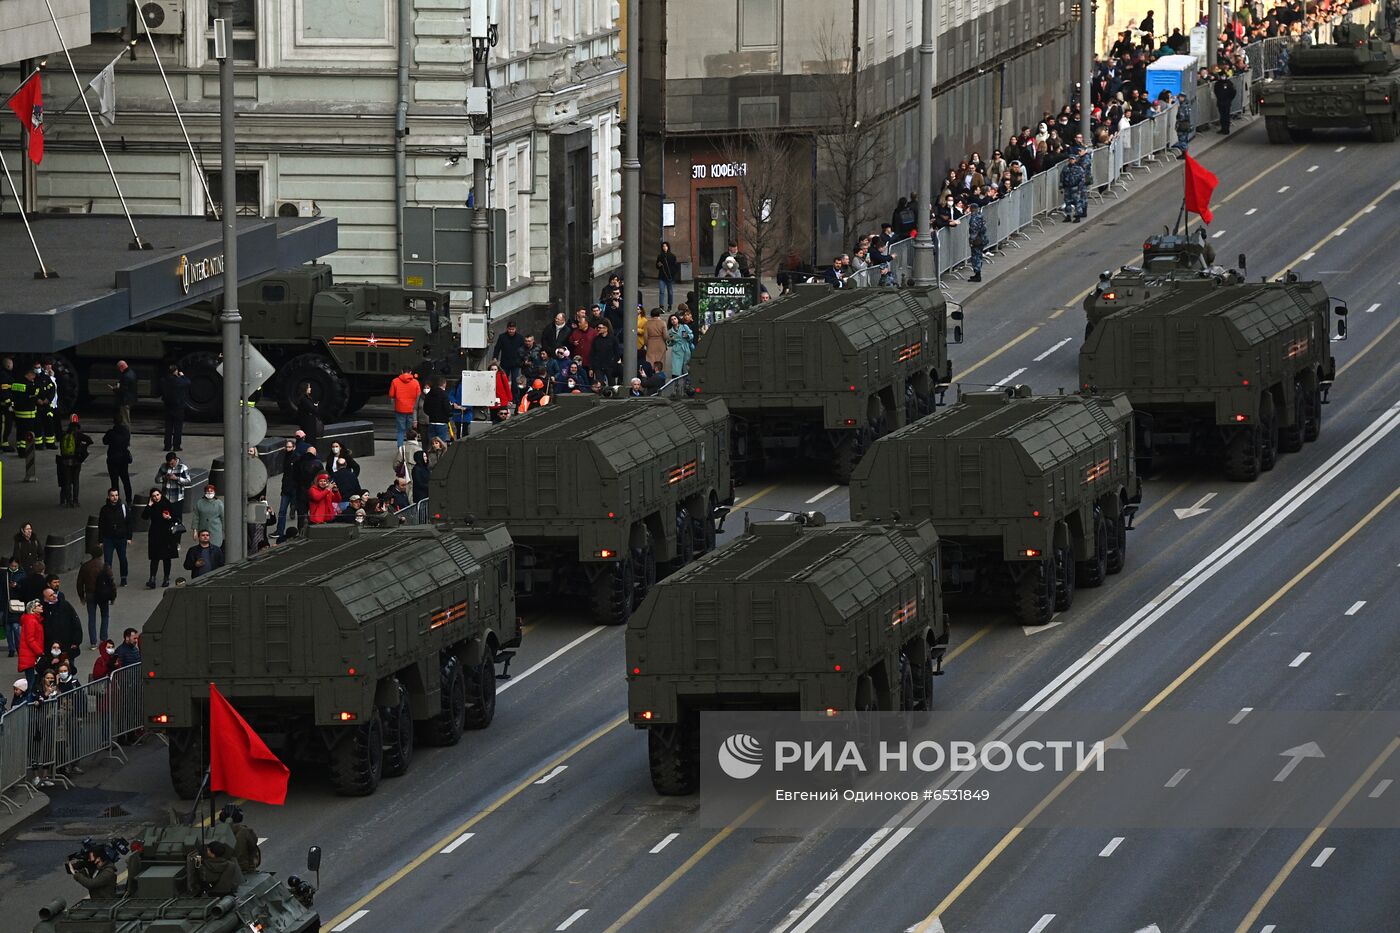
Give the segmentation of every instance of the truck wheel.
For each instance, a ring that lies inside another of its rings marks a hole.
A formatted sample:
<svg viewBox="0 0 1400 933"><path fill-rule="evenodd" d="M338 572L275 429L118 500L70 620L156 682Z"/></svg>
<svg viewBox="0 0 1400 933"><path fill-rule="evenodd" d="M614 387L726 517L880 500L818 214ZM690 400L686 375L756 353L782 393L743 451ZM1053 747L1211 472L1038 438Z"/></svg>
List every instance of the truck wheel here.
<svg viewBox="0 0 1400 933"><path fill-rule="evenodd" d="M1227 478L1236 482L1252 482L1257 479L1261 471L1260 442L1260 433L1257 426L1236 429L1227 443L1225 469Z"/></svg>
<svg viewBox="0 0 1400 933"><path fill-rule="evenodd" d="M901 711L912 711L916 708L913 666L906 654L901 651L900 658L900 695L898 707Z"/></svg>
<svg viewBox="0 0 1400 933"><path fill-rule="evenodd" d="M699 789L699 763L698 732L685 724L679 723L674 725L654 725L648 728L648 756L653 787L659 794L667 796L683 796L693 794Z"/></svg>
<svg viewBox="0 0 1400 933"><path fill-rule="evenodd" d="M1107 571L1110 575L1119 573L1125 568L1128 537L1126 516L1120 514L1116 520L1110 523L1110 542L1107 553L1106 562Z"/></svg>
<svg viewBox="0 0 1400 933"><path fill-rule="evenodd" d="M657 569L656 552L649 530L645 535L645 542L640 549L633 549L634 565L638 570L636 584L634 588L632 608L636 608L655 584L658 576Z"/></svg>
<svg viewBox="0 0 1400 933"><path fill-rule="evenodd" d="M912 381L906 381L905 390L905 424L911 424L919 419L919 399L913 385Z"/></svg>
<svg viewBox="0 0 1400 933"><path fill-rule="evenodd" d="M1049 623L1054 613L1054 602L1056 590L1054 559L1044 559L1027 567L1015 585L1017 619L1023 626L1041 626Z"/></svg>
<svg viewBox="0 0 1400 933"><path fill-rule="evenodd" d="M1260 472L1266 472L1272 470L1277 463L1278 457L1279 433L1278 416L1276 410L1271 406L1268 410L1268 414L1263 418L1260 427Z"/></svg>
<svg viewBox="0 0 1400 933"><path fill-rule="evenodd" d="M848 432L836 442L832 455L831 466L833 477L838 484L848 485L861 456L862 445L860 441L860 435L864 433L864 429L858 432Z"/></svg>
<svg viewBox="0 0 1400 933"><path fill-rule="evenodd" d="M440 683L440 695L441 709L436 715L423 723L422 740L427 744L438 746L451 746L457 744L465 727L466 699L465 679L458 659L452 655L443 665Z"/></svg>
<svg viewBox="0 0 1400 933"><path fill-rule="evenodd" d="M626 559L609 564L592 583L592 617L595 624L604 625L625 625L630 617L634 590L634 578L632 561Z"/></svg>
<svg viewBox="0 0 1400 933"><path fill-rule="evenodd" d="M358 413L371 399L376 397L376 393L368 393L352 391L349 396L342 414L344 418Z"/></svg>
<svg viewBox="0 0 1400 933"><path fill-rule="evenodd" d="M482 659L479 664L466 670L466 694L468 702L465 712L465 724L468 729L483 729L490 725L494 717L497 690L496 673L494 669L494 653L489 645L484 647Z"/></svg>
<svg viewBox="0 0 1400 933"><path fill-rule="evenodd" d="M408 694L402 683L395 679L398 702L393 706L381 707L380 712L385 737L383 775L387 777L400 776L408 771L414 751L414 728Z"/></svg>
<svg viewBox="0 0 1400 933"><path fill-rule="evenodd" d="M1381 116L1377 116L1371 126L1371 136L1373 141L1379 143L1390 143L1396 139L1397 134L1395 118L1389 114Z"/></svg>
<svg viewBox="0 0 1400 933"><path fill-rule="evenodd" d="M169 770L174 791L182 799L194 799L201 789L206 766L202 731L197 728L178 728L167 730L169 765Z"/></svg>
<svg viewBox="0 0 1400 933"><path fill-rule="evenodd" d="M1285 144L1291 141L1292 137L1287 127L1286 118L1278 116L1265 116L1265 124L1268 141L1272 144Z"/></svg>
<svg viewBox="0 0 1400 933"><path fill-rule="evenodd" d="M1300 380L1295 380L1293 392L1292 419L1292 424L1285 426L1280 426L1278 433L1278 447L1280 451L1291 453L1301 450L1304 444L1304 427L1306 419L1306 407L1305 390Z"/></svg>
<svg viewBox="0 0 1400 933"><path fill-rule="evenodd" d="M372 709L369 721L354 727L330 727L337 737L330 754L330 778L339 796L367 796L375 791L383 775L384 757L384 727L377 707Z"/></svg>
<svg viewBox="0 0 1400 933"><path fill-rule="evenodd" d="M1055 574L1056 580L1055 587L1054 608L1058 611L1065 611L1071 608L1073 602L1076 584L1075 573L1075 563L1072 558L1072 551L1068 548L1057 548L1055 559Z"/></svg>
<svg viewBox="0 0 1400 933"><path fill-rule="evenodd" d="M312 398L319 403L319 416L324 423L331 423L343 417L347 408L349 397L348 385L330 360L316 354L303 354L289 361L278 370L279 402L285 409L295 412L300 384L308 381L311 385Z"/></svg>
<svg viewBox="0 0 1400 933"><path fill-rule="evenodd" d="M1320 390L1315 386L1306 391L1305 416L1303 436L1306 442L1316 441L1320 435L1323 417L1323 411Z"/></svg>
<svg viewBox="0 0 1400 933"><path fill-rule="evenodd" d="M218 356L211 352L198 351L186 354L177 362L177 366L190 379L189 400L186 407L187 417L195 421L220 421L223 415L222 394L222 378L217 369L219 362Z"/></svg>
<svg viewBox="0 0 1400 933"><path fill-rule="evenodd" d="M711 491L708 498L706 513L698 519L699 534L697 548L697 556L713 551L717 543L717 536L714 515L719 506L719 501L716 493Z"/></svg>
<svg viewBox="0 0 1400 933"><path fill-rule="evenodd" d="M1093 529L1094 555L1090 560L1077 563L1076 575L1078 583L1086 588L1095 588L1103 585L1108 572L1109 534L1108 524L1101 507L1094 507Z"/></svg>
<svg viewBox="0 0 1400 933"><path fill-rule="evenodd" d="M932 707L932 701L934 685L934 669L930 658L926 657L913 664L911 672L914 689L914 698L913 709L921 711L930 711Z"/></svg>
<svg viewBox="0 0 1400 933"><path fill-rule="evenodd" d="M697 543L697 530L688 510L684 507L678 507L676 521L676 558L670 563L667 573L673 573L684 567L693 559L695 547Z"/></svg>

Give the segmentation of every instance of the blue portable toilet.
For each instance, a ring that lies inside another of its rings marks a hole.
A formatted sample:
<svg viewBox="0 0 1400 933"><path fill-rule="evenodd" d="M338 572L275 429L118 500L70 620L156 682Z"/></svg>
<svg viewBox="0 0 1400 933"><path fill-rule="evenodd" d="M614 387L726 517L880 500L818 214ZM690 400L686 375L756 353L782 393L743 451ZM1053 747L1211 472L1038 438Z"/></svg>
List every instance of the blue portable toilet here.
<svg viewBox="0 0 1400 933"><path fill-rule="evenodd" d="M1156 100L1162 90L1168 90L1176 97L1184 97L1194 104L1197 84L1196 77L1199 66L1197 58L1190 55L1166 55L1149 64L1146 71L1146 90L1150 100Z"/></svg>

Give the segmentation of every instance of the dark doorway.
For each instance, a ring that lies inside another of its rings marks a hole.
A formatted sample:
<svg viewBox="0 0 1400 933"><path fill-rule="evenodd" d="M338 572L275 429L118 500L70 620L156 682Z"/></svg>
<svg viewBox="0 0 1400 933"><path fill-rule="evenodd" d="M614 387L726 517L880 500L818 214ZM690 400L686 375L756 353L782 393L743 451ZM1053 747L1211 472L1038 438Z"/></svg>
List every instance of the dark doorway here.
<svg viewBox="0 0 1400 933"><path fill-rule="evenodd" d="M695 275L711 275L723 255L730 241L738 239L736 225L736 188L702 188L697 191L696 232L695 240L698 259Z"/></svg>
<svg viewBox="0 0 1400 933"><path fill-rule="evenodd" d="M571 314L574 309L592 304L594 293L592 271L593 262L592 239L593 234L591 152L591 134L586 127L569 127L551 137L551 302L555 309Z"/></svg>

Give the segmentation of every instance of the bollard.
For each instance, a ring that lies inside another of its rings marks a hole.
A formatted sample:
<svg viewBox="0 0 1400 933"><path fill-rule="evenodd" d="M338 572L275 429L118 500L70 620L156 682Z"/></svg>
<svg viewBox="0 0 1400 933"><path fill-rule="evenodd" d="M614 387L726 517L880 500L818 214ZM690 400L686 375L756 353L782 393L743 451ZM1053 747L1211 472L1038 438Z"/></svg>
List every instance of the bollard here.
<svg viewBox="0 0 1400 933"><path fill-rule="evenodd" d="M98 521L96 516L89 515L85 530L84 547L86 555L95 550L100 550L101 546L98 531Z"/></svg>

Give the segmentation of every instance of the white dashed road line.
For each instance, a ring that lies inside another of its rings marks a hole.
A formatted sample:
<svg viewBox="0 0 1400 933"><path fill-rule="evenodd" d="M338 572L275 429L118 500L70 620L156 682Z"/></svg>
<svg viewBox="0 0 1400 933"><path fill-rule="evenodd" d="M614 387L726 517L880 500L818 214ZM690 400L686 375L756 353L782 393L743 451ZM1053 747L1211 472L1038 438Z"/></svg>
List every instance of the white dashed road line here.
<svg viewBox="0 0 1400 933"><path fill-rule="evenodd" d="M1260 933L1275 933L1277 927L1273 924L1269 924L1260 929Z"/></svg>
<svg viewBox="0 0 1400 933"><path fill-rule="evenodd" d="M503 682L498 682L496 690L498 694L511 688L586 640L601 631L608 626L596 626L554 652L524 671L517 674L513 674L510 679Z"/></svg>
<svg viewBox="0 0 1400 933"><path fill-rule="evenodd" d="M1333 151L1338 153L1343 152L1347 147L1343 145L1338 147Z"/></svg>
<svg viewBox="0 0 1400 933"><path fill-rule="evenodd" d="M1039 919L1033 927L1027 933L1042 933L1057 916L1054 914L1045 914Z"/></svg>
<svg viewBox="0 0 1400 933"><path fill-rule="evenodd" d="M1335 236L1339 236L1345 233L1348 229L1348 227L1344 226L1337 229L1333 235Z"/></svg>
<svg viewBox="0 0 1400 933"><path fill-rule="evenodd" d="M466 842L476 834L472 832L464 832L441 850L439 854L450 854Z"/></svg>
<svg viewBox="0 0 1400 933"><path fill-rule="evenodd" d="M1365 313L1373 313L1380 308L1380 303L1375 303L1365 309Z"/></svg>
<svg viewBox="0 0 1400 933"><path fill-rule="evenodd" d="M1366 600L1358 600L1348 608L1344 614L1347 616L1353 616L1357 614L1360 609L1366 605Z"/></svg>
<svg viewBox="0 0 1400 933"><path fill-rule="evenodd" d="M1163 785L1167 788L1172 788L1177 786L1185 777L1189 773L1190 769L1180 769Z"/></svg>
<svg viewBox="0 0 1400 933"><path fill-rule="evenodd" d="M567 769L568 765L558 765L548 773L533 783L540 785L547 783Z"/></svg>
<svg viewBox="0 0 1400 933"><path fill-rule="evenodd" d="M1246 707L1241 709L1236 715L1229 720L1229 724L1233 725L1238 724L1251 712L1253 711L1253 708Z"/></svg>
<svg viewBox="0 0 1400 933"><path fill-rule="evenodd" d="M1104 858L1110 857L1119 846L1125 841L1125 837L1113 837L1098 855Z"/></svg>
<svg viewBox="0 0 1400 933"><path fill-rule="evenodd" d="M679 833L672 833L669 834L653 847L649 850L650 854L658 854L667 846L678 837Z"/></svg>
<svg viewBox="0 0 1400 933"><path fill-rule="evenodd" d="M1313 862L1311 867L1316 868L1320 868L1324 866L1326 862L1335 851L1335 847L1325 847L1319 854Z"/></svg>
<svg viewBox="0 0 1400 933"><path fill-rule="evenodd" d="M1310 656L1311 652L1301 652L1290 662L1289 666L1292 668L1300 667Z"/></svg>
<svg viewBox="0 0 1400 933"><path fill-rule="evenodd" d="M347 929L368 914L368 910L361 909L354 913L344 921L333 928L332 933L339 933Z"/></svg>
<svg viewBox="0 0 1400 933"><path fill-rule="evenodd" d="M1308 168L1306 172L1310 173L1314 172L1318 170L1320 166L1315 164Z"/></svg>
<svg viewBox="0 0 1400 933"><path fill-rule="evenodd" d="M1374 799L1380 797L1389 787L1393 783L1392 779L1384 779L1378 783L1368 795L1368 798Z"/></svg>
<svg viewBox="0 0 1400 933"><path fill-rule="evenodd" d="M587 908L577 910L572 914L566 920L556 927L556 931L561 931L566 930L574 923L588 912Z"/></svg>
<svg viewBox="0 0 1400 933"><path fill-rule="evenodd" d="M1290 190L1291 186L1287 185L1283 185L1280 189L1279 188L1277 193L1282 194Z"/></svg>
<svg viewBox="0 0 1400 933"><path fill-rule="evenodd" d="M792 512L785 512L777 517L776 521L785 521L791 518L793 514Z"/></svg>
<svg viewBox="0 0 1400 933"><path fill-rule="evenodd" d="M1310 260L1315 256L1315 252L1310 251L1301 256L1299 261L1306 261Z"/></svg>
<svg viewBox="0 0 1400 933"><path fill-rule="evenodd" d="M813 504L840 488L838 485L832 485L806 500L805 499L806 504Z"/></svg>
<svg viewBox="0 0 1400 933"><path fill-rule="evenodd" d="M257 841L260 847L266 843L268 837L259 837Z"/></svg>
<svg viewBox="0 0 1400 933"><path fill-rule="evenodd" d="M1251 216L1257 212L1258 208L1251 208L1245 212L1245 216Z"/></svg>
<svg viewBox="0 0 1400 933"><path fill-rule="evenodd" d="M1025 372L1026 368L1019 368L993 385L994 388L998 388L1002 387L1016 378Z"/></svg>
<svg viewBox="0 0 1400 933"><path fill-rule="evenodd" d="M1065 338L1052 346L1042 353L1034 358L1033 362L1040 362L1056 351L1072 341L1074 338Z"/></svg>
<svg viewBox="0 0 1400 933"><path fill-rule="evenodd" d="M1220 230L1211 234L1212 238L1218 238L1224 235L1226 231L1224 230Z"/></svg>

